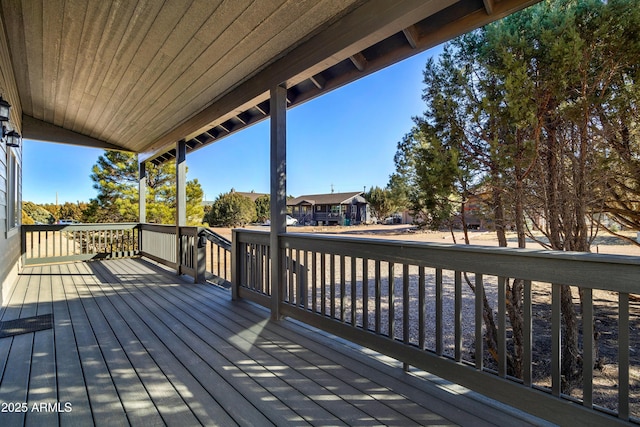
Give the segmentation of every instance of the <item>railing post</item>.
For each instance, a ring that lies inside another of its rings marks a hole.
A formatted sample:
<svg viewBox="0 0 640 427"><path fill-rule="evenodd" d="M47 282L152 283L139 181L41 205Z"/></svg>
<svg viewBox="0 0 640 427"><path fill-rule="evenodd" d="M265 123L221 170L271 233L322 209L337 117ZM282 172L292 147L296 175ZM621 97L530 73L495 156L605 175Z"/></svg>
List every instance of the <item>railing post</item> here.
<svg viewBox="0 0 640 427"><path fill-rule="evenodd" d="M283 268L283 259L279 235L286 232L286 119L287 89L280 85L271 89L270 94L270 123L271 127L270 138L270 192L271 228L270 232L271 264L271 318L276 320L281 318L281 306L285 276Z"/></svg>
<svg viewBox="0 0 640 427"><path fill-rule="evenodd" d="M184 140L176 142L176 265L177 272L178 276L182 273L181 269L182 257L182 248L181 227L186 225L186 144Z"/></svg>
<svg viewBox="0 0 640 427"><path fill-rule="evenodd" d="M202 228L198 228L196 233L195 240L194 267L196 271L196 283L204 283L206 280L205 272L206 274L206 257L207 241L204 235L201 235Z"/></svg>

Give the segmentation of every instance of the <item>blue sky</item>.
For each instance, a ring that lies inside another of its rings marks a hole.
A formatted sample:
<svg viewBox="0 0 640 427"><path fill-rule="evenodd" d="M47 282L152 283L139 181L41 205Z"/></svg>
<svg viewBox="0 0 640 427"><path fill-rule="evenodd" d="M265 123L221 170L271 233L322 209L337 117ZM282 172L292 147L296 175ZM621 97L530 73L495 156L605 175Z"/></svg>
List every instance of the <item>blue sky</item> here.
<svg viewBox="0 0 640 427"><path fill-rule="evenodd" d="M398 141L411 129L413 116L420 115L424 109L421 93L423 88L422 74L427 58L442 51L440 47L436 47L290 110L287 116L287 193L295 196L330 192L332 188L337 192L362 191L363 187L379 186L384 187L394 169L393 159ZM239 191L269 192L269 121L266 120L187 156L188 179L197 178L202 186L207 200L213 200L220 194L234 188ZM38 203L54 203L58 194L58 202L88 201L97 194L90 179L91 169L103 151L93 149L25 140L23 144L23 200Z"/></svg>

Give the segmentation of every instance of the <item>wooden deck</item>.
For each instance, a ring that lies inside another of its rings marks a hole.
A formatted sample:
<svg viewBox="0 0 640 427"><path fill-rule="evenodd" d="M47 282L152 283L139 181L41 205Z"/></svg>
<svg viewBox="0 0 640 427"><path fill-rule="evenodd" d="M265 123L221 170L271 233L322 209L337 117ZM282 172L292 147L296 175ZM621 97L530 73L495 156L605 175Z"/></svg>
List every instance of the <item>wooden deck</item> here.
<svg viewBox="0 0 640 427"><path fill-rule="evenodd" d="M499 425L527 425L535 420L519 418L517 412L479 399L476 395L411 374L362 349L290 321L271 322L266 311L248 302L232 302L228 292L213 286L191 284L155 264L137 258L111 261L34 266L24 269L1 313L3 321L53 313L54 328L0 339L0 426L106 425L173 425L184 427L195 425Z"/></svg>

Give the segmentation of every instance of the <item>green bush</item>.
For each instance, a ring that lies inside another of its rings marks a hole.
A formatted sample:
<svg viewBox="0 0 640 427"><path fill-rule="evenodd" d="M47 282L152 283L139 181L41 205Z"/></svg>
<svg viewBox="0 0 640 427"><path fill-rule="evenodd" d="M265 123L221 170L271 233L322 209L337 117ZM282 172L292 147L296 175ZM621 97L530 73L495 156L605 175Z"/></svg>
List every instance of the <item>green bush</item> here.
<svg viewBox="0 0 640 427"><path fill-rule="evenodd" d="M211 207L211 209L205 219L208 224L212 226L224 226L228 227L241 226L256 220L256 208L255 204L250 198L241 195L235 192L220 194Z"/></svg>

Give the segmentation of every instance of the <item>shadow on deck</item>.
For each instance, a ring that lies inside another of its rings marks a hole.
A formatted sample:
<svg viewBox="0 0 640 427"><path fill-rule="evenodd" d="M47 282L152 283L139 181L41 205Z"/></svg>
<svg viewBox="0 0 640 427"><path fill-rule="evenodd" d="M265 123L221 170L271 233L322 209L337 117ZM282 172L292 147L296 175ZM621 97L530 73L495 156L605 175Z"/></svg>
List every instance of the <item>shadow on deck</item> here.
<svg viewBox="0 0 640 427"><path fill-rule="evenodd" d="M401 367L376 354L292 321L271 322L267 311L247 301L231 301L229 292L214 286L192 284L153 263L139 259L33 266L24 269L2 312L2 321L52 313L54 328L0 339L0 425L175 425L179 426L206 425L522 425L537 422L523 414L441 381L428 381L416 374L402 372Z"/></svg>

